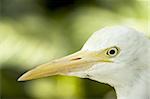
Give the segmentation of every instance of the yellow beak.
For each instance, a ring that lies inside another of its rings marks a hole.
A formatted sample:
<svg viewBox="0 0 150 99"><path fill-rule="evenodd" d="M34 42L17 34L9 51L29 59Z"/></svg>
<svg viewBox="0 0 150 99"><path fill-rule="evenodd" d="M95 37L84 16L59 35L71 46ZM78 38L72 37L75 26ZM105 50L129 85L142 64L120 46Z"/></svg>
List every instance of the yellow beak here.
<svg viewBox="0 0 150 99"><path fill-rule="evenodd" d="M40 65L24 74L17 80L19 81L23 81L35 79L39 78L44 77L55 75L64 75L71 72L81 71L81 70L90 68L93 64L100 62L112 62L110 61L101 53L97 54L97 52L80 51L78 52L77 52L71 55L67 56L66 57L51 61L51 62L44 64Z"/></svg>

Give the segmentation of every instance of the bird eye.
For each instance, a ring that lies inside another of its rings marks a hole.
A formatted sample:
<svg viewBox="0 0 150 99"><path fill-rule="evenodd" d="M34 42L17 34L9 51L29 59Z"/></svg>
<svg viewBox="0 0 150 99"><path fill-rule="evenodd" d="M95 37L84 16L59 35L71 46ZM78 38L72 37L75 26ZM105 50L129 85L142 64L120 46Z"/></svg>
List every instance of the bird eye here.
<svg viewBox="0 0 150 99"><path fill-rule="evenodd" d="M119 49L116 47L111 47L113 48L109 48L106 53L107 55L111 57L115 57L119 52Z"/></svg>

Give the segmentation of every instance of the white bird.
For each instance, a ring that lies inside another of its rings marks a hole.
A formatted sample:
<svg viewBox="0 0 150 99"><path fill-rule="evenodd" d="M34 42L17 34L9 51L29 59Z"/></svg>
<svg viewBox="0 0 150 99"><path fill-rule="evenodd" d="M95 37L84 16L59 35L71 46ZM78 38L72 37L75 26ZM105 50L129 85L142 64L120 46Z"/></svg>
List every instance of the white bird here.
<svg viewBox="0 0 150 99"><path fill-rule="evenodd" d="M55 75L61 75L76 76L82 78L87 78L98 81L99 82L106 83L110 85L115 88L116 93L118 99L150 99L150 40L143 35L143 33L141 33L131 28L126 27L122 26L116 26L112 27L106 27L102 29L95 32L89 39L85 44L81 50L73 54L63 58L51 61L51 62L41 65L29 71L19 78L18 81L32 80L33 79L50 76Z"/></svg>

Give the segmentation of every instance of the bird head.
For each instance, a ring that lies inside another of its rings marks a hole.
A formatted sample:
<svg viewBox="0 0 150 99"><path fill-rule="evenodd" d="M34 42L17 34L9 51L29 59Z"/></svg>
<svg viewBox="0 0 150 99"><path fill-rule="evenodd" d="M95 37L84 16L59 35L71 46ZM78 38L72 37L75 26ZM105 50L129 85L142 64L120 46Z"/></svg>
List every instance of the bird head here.
<svg viewBox="0 0 150 99"><path fill-rule="evenodd" d="M129 28L122 26L116 26L114 27L106 27L96 32L90 37L81 50L73 54L59 59L53 60L45 64L43 64L32 69L27 72L21 76L18 80L21 81L29 80L55 75L59 75L76 76L82 78L87 78L98 81L102 82L107 83L113 86L122 82L129 81L128 79L133 79L130 77L133 77L136 73L145 68L140 65L142 62L143 56L141 52L148 51L144 47L144 45L141 49L141 47L144 43L144 39L140 40L141 36L143 36L142 34L131 28Z"/></svg>

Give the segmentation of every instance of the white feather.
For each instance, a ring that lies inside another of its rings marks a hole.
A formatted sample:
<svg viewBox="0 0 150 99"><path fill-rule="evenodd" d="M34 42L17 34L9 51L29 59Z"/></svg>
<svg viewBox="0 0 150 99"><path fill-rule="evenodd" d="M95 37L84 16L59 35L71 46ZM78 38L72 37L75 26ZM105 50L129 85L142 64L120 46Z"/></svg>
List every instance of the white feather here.
<svg viewBox="0 0 150 99"><path fill-rule="evenodd" d="M126 27L122 26L117 26L113 27L107 27L98 31L93 34L85 44L82 49L82 50L93 51L98 51L102 49L108 48L112 46L117 46L121 48L121 52L120 55L114 58L114 63L104 63L96 64L86 71L84 71L84 75L85 73L89 75L90 75L89 78L100 82L109 84L115 88L117 95L118 99L150 99L150 40L143 35L143 33L141 33L131 28ZM83 74L81 71L78 75Z"/></svg>

